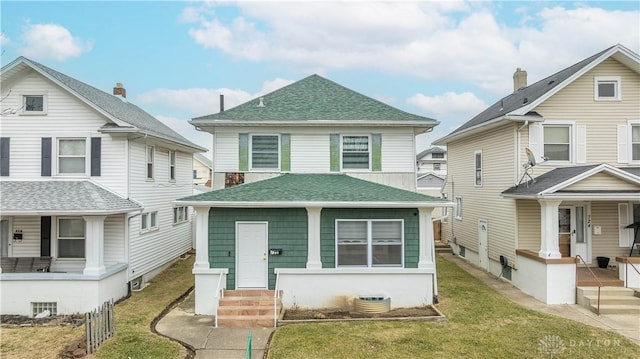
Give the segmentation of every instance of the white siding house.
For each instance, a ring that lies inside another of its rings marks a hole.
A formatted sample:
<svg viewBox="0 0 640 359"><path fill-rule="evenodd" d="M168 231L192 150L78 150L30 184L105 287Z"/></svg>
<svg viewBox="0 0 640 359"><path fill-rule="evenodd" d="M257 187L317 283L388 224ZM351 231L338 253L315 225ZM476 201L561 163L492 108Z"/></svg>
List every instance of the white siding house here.
<svg viewBox="0 0 640 359"><path fill-rule="evenodd" d="M78 313L92 310L106 300L127 296L131 280L143 283L159 270L191 248L191 226L184 208L175 208L170 201L192 193L192 153L205 150L190 142L127 100L124 88L118 84L111 95L34 61L21 57L2 68L2 113L0 123L0 183L2 199L0 210L2 271L0 275L2 314L34 315L34 308L47 308L58 314Z"/></svg>

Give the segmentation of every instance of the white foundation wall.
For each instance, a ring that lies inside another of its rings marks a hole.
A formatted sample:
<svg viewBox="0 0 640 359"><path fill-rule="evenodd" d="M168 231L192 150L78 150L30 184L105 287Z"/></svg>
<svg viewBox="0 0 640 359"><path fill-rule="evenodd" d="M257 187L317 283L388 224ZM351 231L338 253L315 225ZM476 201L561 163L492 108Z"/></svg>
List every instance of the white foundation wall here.
<svg viewBox="0 0 640 359"><path fill-rule="evenodd" d="M228 270L227 268L215 268L207 269L195 268L192 270L195 280L195 315L216 315L219 302L219 294L218 289L226 289L226 285Z"/></svg>
<svg viewBox="0 0 640 359"><path fill-rule="evenodd" d="M433 283L434 273L433 269L354 269L350 270L342 269L276 269L278 290L282 290L282 303L284 308L298 307L303 308L336 308L352 304L355 297L360 296L380 296L389 297L391 308L412 307L433 304Z"/></svg>
<svg viewBox="0 0 640 359"><path fill-rule="evenodd" d="M625 282L625 287L630 288L640 288L640 274L636 269L640 268L640 265L636 264L634 270L632 263L619 263L619 279Z"/></svg>
<svg viewBox="0 0 640 359"><path fill-rule="evenodd" d="M128 291L126 273L126 265L122 264L100 276L85 276L78 274L44 273L13 273L0 275L0 297L2 301L1 314L9 314L31 316L31 302L57 302L57 314L72 314L90 312L107 301L111 300L116 301L126 296Z"/></svg>
<svg viewBox="0 0 640 359"><path fill-rule="evenodd" d="M544 263L522 256L518 256L518 270L513 272L512 277L513 283L522 291L547 304L576 304L575 294L576 282L576 264L554 264Z"/></svg>

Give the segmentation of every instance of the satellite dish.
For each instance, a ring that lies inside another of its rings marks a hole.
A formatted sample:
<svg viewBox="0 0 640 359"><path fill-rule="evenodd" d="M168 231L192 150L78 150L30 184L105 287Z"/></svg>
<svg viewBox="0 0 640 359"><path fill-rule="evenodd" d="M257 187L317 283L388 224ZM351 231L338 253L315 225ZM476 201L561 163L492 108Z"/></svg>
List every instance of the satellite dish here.
<svg viewBox="0 0 640 359"><path fill-rule="evenodd" d="M536 165L536 162L535 157L532 151L528 148L525 149L528 158L528 162L526 166L525 164L525 167L532 167Z"/></svg>

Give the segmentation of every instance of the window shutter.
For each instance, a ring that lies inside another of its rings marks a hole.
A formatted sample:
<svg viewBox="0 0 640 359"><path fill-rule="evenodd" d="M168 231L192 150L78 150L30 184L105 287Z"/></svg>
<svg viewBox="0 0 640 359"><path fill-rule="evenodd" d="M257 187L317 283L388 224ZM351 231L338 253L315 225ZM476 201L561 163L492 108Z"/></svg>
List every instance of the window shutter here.
<svg viewBox="0 0 640 359"><path fill-rule="evenodd" d="M91 176L101 176L101 137L92 137L91 140Z"/></svg>
<svg viewBox="0 0 640 359"><path fill-rule="evenodd" d="M619 233L619 247L625 247L627 248L631 246L633 233L633 229L625 228L629 223L629 217L630 219L629 210L629 203L618 203L618 211Z"/></svg>
<svg viewBox="0 0 640 359"><path fill-rule="evenodd" d="M628 135L627 133L628 129L627 125L617 125L617 157L618 163L628 163Z"/></svg>
<svg viewBox="0 0 640 359"><path fill-rule="evenodd" d="M248 134L242 132L239 136L239 171L248 171L249 159L249 155Z"/></svg>
<svg viewBox="0 0 640 359"><path fill-rule="evenodd" d="M41 233L40 256L46 257L51 256L51 216L42 216L41 219L41 224L40 229Z"/></svg>
<svg viewBox="0 0 640 359"><path fill-rule="evenodd" d="M48 138L44 137L46 138L42 138L41 153L41 176L51 176L52 154L52 138L48 137Z"/></svg>
<svg viewBox="0 0 640 359"><path fill-rule="evenodd" d="M372 171L380 171L382 170L381 165L381 143L382 139L381 138L381 134L372 134L371 139L372 137Z"/></svg>
<svg viewBox="0 0 640 359"><path fill-rule="evenodd" d="M577 125L577 144L576 149L577 153L576 162L582 164L587 162L586 156L586 126L582 125Z"/></svg>
<svg viewBox="0 0 640 359"><path fill-rule="evenodd" d="M340 172L340 134L330 134L330 172Z"/></svg>
<svg viewBox="0 0 640 359"><path fill-rule="evenodd" d="M281 134L280 138L281 144L281 149L280 153L281 159L281 171L291 171L291 161L290 146L291 148L290 139L290 134Z"/></svg>
<svg viewBox="0 0 640 359"><path fill-rule="evenodd" d="M540 131L541 129L539 124L530 124L529 127L529 144L528 148L533 152L536 162L540 161L542 155L540 151L539 138L540 140Z"/></svg>
<svg viewBox="0 0 640 359"><path fill-rule="evenodd" d="M0 140L0 176L9 176L10 168L10 137L2 137Z"/></svg>

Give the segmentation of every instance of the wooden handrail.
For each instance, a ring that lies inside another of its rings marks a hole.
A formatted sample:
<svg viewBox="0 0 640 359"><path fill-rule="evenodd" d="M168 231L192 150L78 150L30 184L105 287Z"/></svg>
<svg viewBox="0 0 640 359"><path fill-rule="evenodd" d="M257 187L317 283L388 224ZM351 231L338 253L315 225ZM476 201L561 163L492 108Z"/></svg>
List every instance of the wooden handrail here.
<svg viewBox="0 0 640 359"><path fill-rule="evenodd" d="M585 266L594 278L595 278L599 285L598 286L597 308L596 314L599 316L600 314L600 303L601 291L602 283L591 269L587 264L585 260L579 255L574 256L581 261ZM577 284L576 286L576 298L577 296Z"/></svg>

